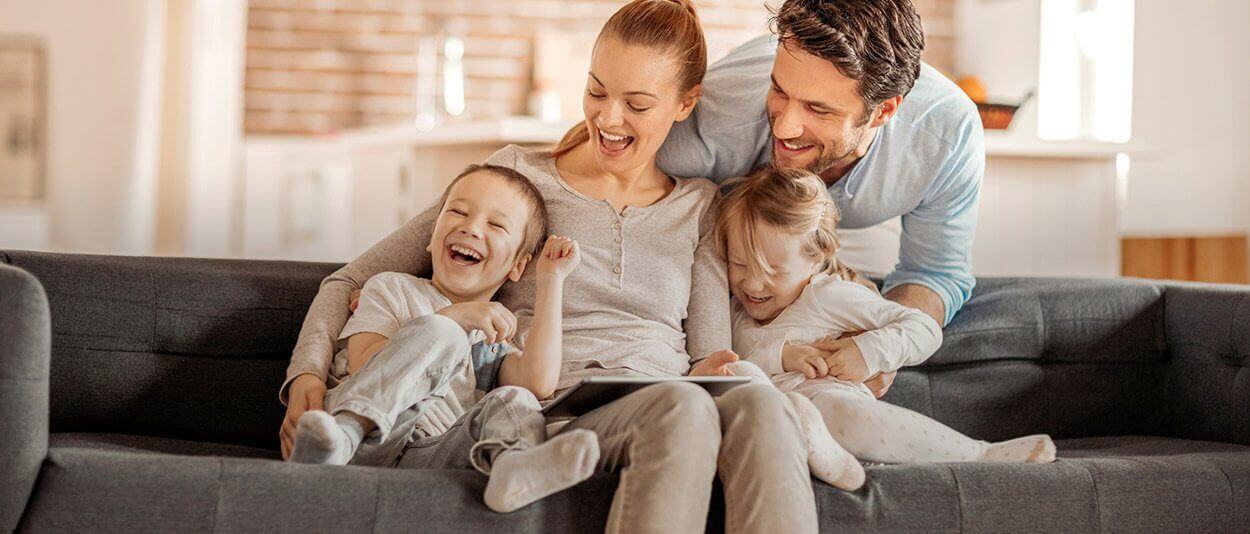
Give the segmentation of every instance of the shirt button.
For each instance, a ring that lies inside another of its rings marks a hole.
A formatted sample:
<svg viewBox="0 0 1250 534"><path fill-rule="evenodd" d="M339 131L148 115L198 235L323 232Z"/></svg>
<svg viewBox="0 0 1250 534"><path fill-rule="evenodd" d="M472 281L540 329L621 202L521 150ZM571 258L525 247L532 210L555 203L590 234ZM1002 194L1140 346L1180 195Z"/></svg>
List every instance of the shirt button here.
<svg viewBox="0 0 1250 534"><path fill-rule="evenodd" d="M618 236L614 238L614 242L616 243L620 243L622 242L622 238L619 236Z"/></svg>
<svg viewBox="0 0 1250 534"><path fill-rule="evenodd" d="M622 226L620 222L618 221L614 223L614 228L619 230L621 227Z"/></svg>
<svg viewBox="0 0 1250 534"><path fill-rule="evenodd" d="M618 266L613 268L613 273L616 274L620 274L621 272L621 268Z"/></svg>

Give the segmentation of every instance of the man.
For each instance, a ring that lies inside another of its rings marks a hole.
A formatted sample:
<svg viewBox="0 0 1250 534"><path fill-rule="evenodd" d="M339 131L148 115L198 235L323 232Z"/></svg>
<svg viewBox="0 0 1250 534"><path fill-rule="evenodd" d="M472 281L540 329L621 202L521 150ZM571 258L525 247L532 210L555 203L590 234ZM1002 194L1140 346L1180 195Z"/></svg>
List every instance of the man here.
<svg viewBox="0 0 1250 534"><path fill-rule="evenodd" d="M968 299L975 283L971 270L971 252L984 166L983 132L975 106L954 84L919 59L925 43L920 21L910 0L786 0L772 19L774 35L757 38L737 48L710 68L703 83L703 97L690 119L675 125L659 154L660 166L672 175L708 177L718 181L747 174L754 167L771 162L779 166L805 168L822 176L842 214L841 228L853 229L873 227L901 216L897 265L885 278L883 292L887 298L923 311L944 326ZM880 396L889 387L892 375L870 384Z"/></svg>

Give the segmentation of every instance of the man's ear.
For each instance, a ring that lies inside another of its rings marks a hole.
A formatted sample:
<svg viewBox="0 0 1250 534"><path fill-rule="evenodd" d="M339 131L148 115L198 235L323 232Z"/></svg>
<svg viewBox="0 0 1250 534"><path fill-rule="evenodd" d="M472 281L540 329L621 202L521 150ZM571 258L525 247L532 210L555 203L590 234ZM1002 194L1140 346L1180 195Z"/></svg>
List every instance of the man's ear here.
<svg viewBox="0 0 1250 534"><path fill-rule="evenodd" d="M875 128L881 126L888 121L897 113L903 99L903 95L898 95L885 100L878 105L871 122L871 127Z"/></svg>
<svg viewBox="0 0 1250 534"><path fill-rule="evenodd" d="M532 258L532 254L526 254L523 256L518 258L509 272L507 279L514 283L518 282L521 278L528 264Z"/></svg>
<svg viewBox="0 0 1250 534"><path fill-rule="evenodd" d="M679 111L674 122L681 122L687 119L693 111L702 95L701 83L691 89L683 98Z"/></svg>

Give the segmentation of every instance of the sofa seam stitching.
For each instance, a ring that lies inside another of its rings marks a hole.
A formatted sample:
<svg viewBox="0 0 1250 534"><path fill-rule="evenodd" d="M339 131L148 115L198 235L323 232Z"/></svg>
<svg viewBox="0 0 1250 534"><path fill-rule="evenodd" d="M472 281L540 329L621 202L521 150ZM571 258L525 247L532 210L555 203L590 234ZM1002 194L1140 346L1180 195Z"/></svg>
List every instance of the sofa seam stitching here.
<svg viewBox="0 0 1250 534"><path fill-rule="evenodd" d="M1086 472L1089 477L1093 491L1093 498L1095 511L1097 515L1098 527L1098 531L1105 532L1106 530L1103 525L1103 511L1102 511L1100 495L1096 478L1091 468L1091 466L1083 462L1077 462Z"/></svg>
<svg viewBox="0 0 1250 534"><path fill-rule="evenodd" d="M955 488L955 494L957 502L957 507L958 517L957 521L958 531L962 534L964 531L964 501L959 482L954 466L948 464L947 468L951 475Z"/></svg>
<svg viewBox="0 0 1250 534"><path fill-rule="evenodd" d="M375 482L374 505L371 521L370 533L376 533L377 531L378 516L380 493L380 487L381 477L380 473L375 473L374 476Z"/></svg>
<svg viewBox="0 0 1250 534"><path fill-rule="evenodd" d="M213 516L209 532L216 532L216 526L222 497L221 484L222 478L224 471L225 463L225 459L218 459L218 471L216 485L216 498L214 504Z"/></svg>

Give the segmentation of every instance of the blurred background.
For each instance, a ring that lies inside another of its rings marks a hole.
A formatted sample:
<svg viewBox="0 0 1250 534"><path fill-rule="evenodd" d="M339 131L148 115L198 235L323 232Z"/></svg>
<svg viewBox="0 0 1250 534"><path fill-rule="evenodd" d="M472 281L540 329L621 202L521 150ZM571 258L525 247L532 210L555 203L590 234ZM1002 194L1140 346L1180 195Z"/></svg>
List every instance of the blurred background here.
<svg viewBox="0 0 1250 534"><path fill-rule="evenodd" d="M348 261L433 201L456 171L509 143L547 145L578 119L590 47L602 23L622 2L605 0L0 0L0 248L71 252ZM1250 47L1250 1L1228 0L914 0L927 32L926 60L958 83L980 105L987 130L987 168L973 262L978 275L1135 276L1249 283L1246 236L1250 229L1250 92L1250 66L1241 57ZM766 3L748 0L697 0L713 60L768 28Z"/></svg>

